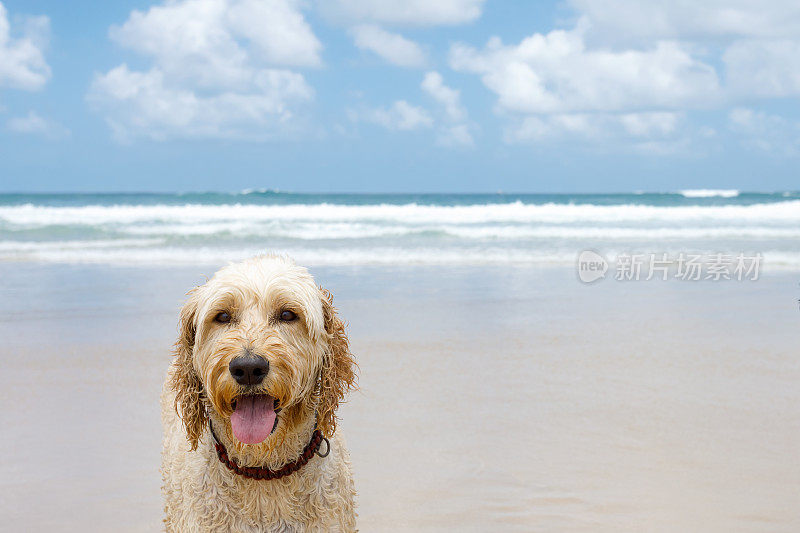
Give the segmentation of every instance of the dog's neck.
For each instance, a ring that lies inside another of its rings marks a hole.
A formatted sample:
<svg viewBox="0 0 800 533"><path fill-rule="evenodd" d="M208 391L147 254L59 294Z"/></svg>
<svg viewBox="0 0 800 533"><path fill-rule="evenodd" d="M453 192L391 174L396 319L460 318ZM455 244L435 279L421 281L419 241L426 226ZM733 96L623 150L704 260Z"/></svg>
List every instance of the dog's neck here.
<svg viewBox="0 0 800 533"><path fill-rule="evenodd" d="M240 467L262 467L276 470L298 458L311 439L315 426L315 410L307 406L296 405L281 411L280 420L274 432L262 443L255 445L245 445L235 439L232 433L230 423L212 411L209 417L215 436L226 449L228 454ZM209 447L214 451L214 440L208 429L205 441Z"/></svg>

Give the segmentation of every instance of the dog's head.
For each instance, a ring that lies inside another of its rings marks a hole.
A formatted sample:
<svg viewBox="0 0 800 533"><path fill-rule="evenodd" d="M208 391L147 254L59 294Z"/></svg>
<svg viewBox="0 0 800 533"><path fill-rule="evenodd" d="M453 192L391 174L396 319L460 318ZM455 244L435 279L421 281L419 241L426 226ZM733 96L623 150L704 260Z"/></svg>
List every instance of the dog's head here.
<svg viewBox="0 0 800 533"><path fill-rule="evenodd" d="M354 361L350 352L344 326L333 308L331 294L317 286L306 269L281 256L261 256L221 268L206 284L190 291L188 300L181 312L180 331L170 382L176 393L176 408L181 417L192 449L196 449L211 410L226 424L226 431L235 437L237 445L268 445L272 434L287 434L309 416L316 416L319 429L327 436L332 436L336 425L335 411L346 393L355 384Z"/></svg>

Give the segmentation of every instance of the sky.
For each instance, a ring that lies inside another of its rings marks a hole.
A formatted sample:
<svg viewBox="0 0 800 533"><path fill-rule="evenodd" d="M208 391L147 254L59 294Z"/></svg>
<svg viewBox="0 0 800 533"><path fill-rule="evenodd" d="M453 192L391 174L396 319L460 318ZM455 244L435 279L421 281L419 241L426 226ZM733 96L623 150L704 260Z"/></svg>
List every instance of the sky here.
<svg viewBox="0 0 800 533"><path fill-rule="evenodd" d="M749 191L800 190L800 4L795 0L568 0L563 2L479 0L168 0L164 1L0 0L0 191L188 191L262 189L303 192L585 192L671 191L693 188L733 188Z"/></svg>

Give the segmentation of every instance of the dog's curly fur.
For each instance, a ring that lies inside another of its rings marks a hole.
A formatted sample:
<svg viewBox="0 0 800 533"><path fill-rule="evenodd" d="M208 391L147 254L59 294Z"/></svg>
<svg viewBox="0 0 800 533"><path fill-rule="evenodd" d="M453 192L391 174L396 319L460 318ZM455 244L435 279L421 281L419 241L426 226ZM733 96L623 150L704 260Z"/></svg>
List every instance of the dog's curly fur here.
<svg viewBox="0 0 800 533"><path fill-rule="evenodd" d="M180 316L180 333L161 397L164 438L162 468L166 531L355 531L354 487L348 453L341 432L336 430L336 409L355 382L355 364L342 321L338 318L329 292L316 286L309 272L286 257L266 255L226 266L205 284L192 290ZM232 402L242 391L227 368L231 360L245 352L255 353L269 361L269 370L261 391L277 399L281 409L275 431L260 444L243 444L234 437L231 426ZM254 480L234 474L218 460L208 423L238 465L278 468L296 459L308 443L315 425L330 439L331 452L326 458L315 456L294 474L275 480ZM288 324L275 317L288 308L299 318ZM229 324L220 324L213 319L222 310L233 317Z"/></svg>

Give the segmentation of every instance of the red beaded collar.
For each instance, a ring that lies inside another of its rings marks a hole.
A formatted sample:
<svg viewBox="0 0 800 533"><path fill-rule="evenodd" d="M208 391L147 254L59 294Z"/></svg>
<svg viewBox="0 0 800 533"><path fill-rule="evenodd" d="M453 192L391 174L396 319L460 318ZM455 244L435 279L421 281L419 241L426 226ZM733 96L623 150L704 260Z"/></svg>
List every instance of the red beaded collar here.
<svg viewBox="0 0 800 533"><path fill-rule="evenodd" d="M323 437L321 431L315 428L310 441L303 451L298 459L290 463L288 463L278 470L274 470L262 467L242 467L235 463L235 461L228 456L227 451L223 444L218 440L209 421L209 426L219 460L229 469L233 472L247 478L259 480L269 480L278 479L289 475L295 472L305 465L316 454L322 457L326 457L330 451L330 443L327 438ZM319 449L323 440L326 442L327 448L324 454L319 453Z"/></svg>

